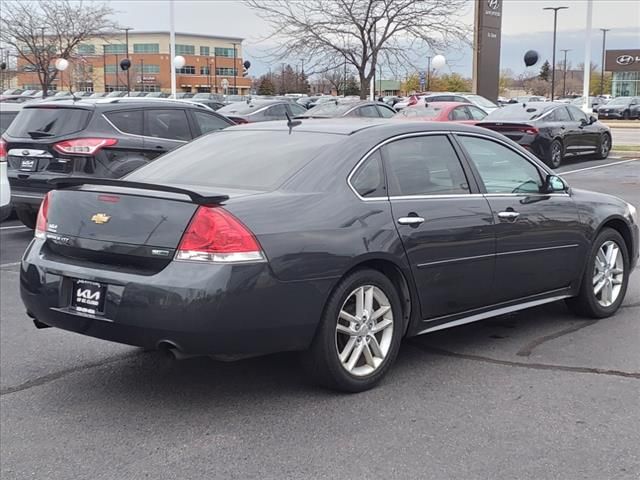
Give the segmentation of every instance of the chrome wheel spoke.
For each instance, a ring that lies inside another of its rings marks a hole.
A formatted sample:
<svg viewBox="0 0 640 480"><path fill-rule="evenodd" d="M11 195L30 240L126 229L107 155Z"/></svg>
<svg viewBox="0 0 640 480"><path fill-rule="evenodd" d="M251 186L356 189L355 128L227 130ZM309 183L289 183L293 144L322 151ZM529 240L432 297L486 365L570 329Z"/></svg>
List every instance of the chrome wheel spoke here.
<svg viewBox="0 0 640 480"><path fill-rule="evenodd" d="M604 268L607 264L606 257L604 250L604 247L601 247L596 257L596 263L600 268Z"/></svg>
<svg viewBox="0 0 640 480"><path fill-rule="evenodd" d="M365 310L370 314L373 312L373 306L374 292L373 287L370 287L365 290L364 305Z"/></svg>
<svg viewBox="0 0 640 480"><path fill-rule="evenodd" d="M371 333L375 334L384 330L389 327L394 323L391 319L383 319L383 320L375 324L373 328L370 329Z"/></svg>
<svg viewBox="0 0 640 480"><path fill-rule="evenodd" d="M369 347L374 356L381 358L385 358L377 338L374 336L372 336L369 343Z"/></svg>
<svg viewBox="0 0 640 480"><path fill-rule="evenodd" d="M353 336L357 334L357 332L346 326L342 324L338 323L337 325L337 329L338 333L341 333L346 335Z"/></svg>
<svg viewBox="0 0 640 480"><path fill-rule="evenodd" d="M619 275L623 273L625 271L621 268L613 268L611 271L612 274L615 275Z"/></svg>
<svg viewBox="0 0 640 480"><path fill-rule="evenodd" d="M615 285L622 285L623 282L622 279L615 278L613 279L612 280L612 284Z"/></svg>
<svg viewBox="0 0 640 480"><path fill-rule="evenodd" d="M609 282L606 282L604 287L603 290L603 300L608 303L608 304L612 302L613 293L612 290L612 285L611 281L607 281Z"/></svg>
<svg viewBox="0 0 640 480"><path fill-rule="evenodd" d="M353 323L357 324L361 322L354 316L347 312L343 310L341 310L339 316L340 319Z"/></svg>
<svg viewBox="0 0 640 480"><path fill-rule="evenodd" d="M348 341L341 353L340 352L339 357L342 363L346 362L354 348L356 344L356 337L351 337Z"/></svg>
<svg viewBox="0 0 640 480"><path fill-rule="evenodd" d="M606 284L606 280L601 280L594 288L594 292L597 296L599 294L605 285Z"/></svg>
<svg viewBox="0 0 640 480"><path fill-rule="evenodd" d="M357 318L362 318L363 313L365 308L365 300L364 287L360 287L356 292L355 294L356 298L356 311L355 313Z"/></svg>
<svg viewBox="0 0 640 480"><path fill-rule="evenodd" d="M598 250L595 260L593 282L593 292L600 305L604 307L609 307L614 304L620 295L623 288L624 278L624 259L621 252L621 248L614 240L608 240L602 244Z"/></svg>
<svg viewBox="0 0 640 480"><path fill-rule="evenodd" d="M363 349L363 355L365 360L368 365L374 368L376 367L375 361L369 346L365 342Z"/></svg>
<svg viewBox="0 0 640 480"><path fill-rule="evenodd" d="M376 320L384 315L391 310L391 306L383 306L376 310L371 316L371 320Z"/></svg>
<svg viewBox="0 0 640 480"><path fill-rule="evenodd" d="M363 352L365 344L362 342L357 344L350 356L348 361L346 365L346 369L351 372L353 370L361 356Z"/></svg>
<svg viewBox="0 0 640 480"><path fill-rule="evenodd" d="M606 275L602 272L600 272L596 274L593 279L593 285L595 285L599 283L604 277Z"/></svg>

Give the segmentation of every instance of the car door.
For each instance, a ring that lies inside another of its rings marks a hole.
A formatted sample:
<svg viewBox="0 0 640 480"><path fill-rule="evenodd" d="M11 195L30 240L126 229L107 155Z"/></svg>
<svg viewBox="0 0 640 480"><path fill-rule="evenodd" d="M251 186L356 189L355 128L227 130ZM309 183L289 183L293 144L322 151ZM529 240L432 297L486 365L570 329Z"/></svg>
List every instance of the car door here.
<svg viewBox="0 0 640 480"><path fill-rule="evenodd" d="M574 138L575 146L575 151L579 153L589 153L597 149L600 141L600 132L598 127L594 123L590 123L588 116L580 109L572 105L568 105L568 109L574 123L577 127L579 134Z"/></svg>
<svg viewBox="0 0 640 480"><path fill-rule="evenodd" d="M465 152L492 209L494 220L493 230L496 238L496 256L493 301L498 302L510 301L566 288L578 277L588 248L579 221L577 209L568 192L540 193L546 172L533 161L501 141L483 136L459 133L455 136Z"/></svg>
<svg viewBox="0 0 640 480"><path fill-rule="evenodd" d="M446 134L419 134L389 142L382 149L392 211L417 287L423 319L434 319L480 307L488 303L493 276L495 247L492 229L494 220L488 202L478 191L473 179L469 177L452 143Z"/></svg>
<svg viewBox="0 0 640 480"><path fill-rule="evenodd" d="M582 130L580 128L580 123L573 119L565 106L555 108L538 120L539 126L549 130L549 138L560 138L564 149L567 154L572 154L580 151L580 146Z"/></svg>
<svg viewBox="0 0 640 480"><path fill-rule="evenodd" d="M144 123L144 147L151 159L185 144L193 138L185 110L180 108L152 109L145 110Z"/></svg>

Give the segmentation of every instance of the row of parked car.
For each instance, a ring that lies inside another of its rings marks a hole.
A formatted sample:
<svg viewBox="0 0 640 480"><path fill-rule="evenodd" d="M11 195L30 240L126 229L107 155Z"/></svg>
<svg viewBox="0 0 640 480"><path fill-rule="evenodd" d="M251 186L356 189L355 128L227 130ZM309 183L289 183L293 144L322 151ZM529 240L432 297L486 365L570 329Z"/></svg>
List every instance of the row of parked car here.
<svg viewBox="0 0 640 480"><path fill-rule="evenodd" d="M485 99L476 95L439 94L419 98L398 110L386 102L334 97L254 97L234 102L227 98L227 103L214 110L204 102L213 98L172 99L155 97L52 98L47 100L22 103L0 103L0 156L6 169L12 192L12 203L18 217L24 225L34 229L38 210L43 197L50 188L49 180L60 177L87 176L102 178L121 178L158 157L204 134L236 124L288 120L311 121L333 118L391 119L401 121L423 121L454 122L481 126L499 132L532 152L553 168L557 168L565 157L583 155L606 158L613 144L609 129L593 116L588 116L574 105L555 102L533 102L490 108L481 106Z"/></svg>

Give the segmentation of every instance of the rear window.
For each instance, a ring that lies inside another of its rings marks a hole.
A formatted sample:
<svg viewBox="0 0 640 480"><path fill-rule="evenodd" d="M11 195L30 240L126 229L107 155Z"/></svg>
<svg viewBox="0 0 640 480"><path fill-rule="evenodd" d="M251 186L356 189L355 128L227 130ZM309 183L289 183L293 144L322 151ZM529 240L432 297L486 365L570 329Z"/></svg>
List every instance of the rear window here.
<svg viewBox="0 0 640 480"><path fill-rule="evenodd" d="M397 117L416 118L416 117L432 119L437 117L441 112L441 108L437 106L431 106L426 107L422 106L414 106L404 109L395 116Z"/></svg>
<svg viewBox="0 0 640 480"><path fill-rule="evenodd" d="M337 117L341 116L351 109L356 105L353 103L347 103L327 102L318 105L310 109L305 113L300 116L305 117L312 117L316 116L329 117Z"/></svg>
<svg viewBox="0 0 640 480"><path fill-rule="evenodd" d="M255 112L268 106L270 104L258 103L252 103L241 102L235 103L222 107L218 112L224 114L232 114L247 115Z"/></svg>
<svg viewBox="0 0 640 480"><path fill-rule="evenodd" d="M536 119L551 109L557 106L549 102L539 102L541 103L515 104L506 106L493 111L484 119L487 121L504 120L523 121Z"/></svg>
<svg viewBox="0 0 640 480"><path fill-rule="evenodd" d="M343 139L342 135L336 135L304 132L266 131L234 130L215 133L205 136L169 153L126 177L127 180L154 183L194 186L214 186L260 190L270 190L275 189L321 152L324 148Z"/></svg>
<svg viewBox="0 0 640 480"><path fill-rule="evenodd" d="M4 133L15 118L19 112L16 111L12 112L1 112L0 110L0 134Z"/></svg>
<svg viewBox="0 0 640 480"><path fill-rule="evenodd" d="M82 130L86 125L91 115L91 111L81 109L67 108L24 108L7 130L7 135L18 138L42 138L62 136Z"/></svg>

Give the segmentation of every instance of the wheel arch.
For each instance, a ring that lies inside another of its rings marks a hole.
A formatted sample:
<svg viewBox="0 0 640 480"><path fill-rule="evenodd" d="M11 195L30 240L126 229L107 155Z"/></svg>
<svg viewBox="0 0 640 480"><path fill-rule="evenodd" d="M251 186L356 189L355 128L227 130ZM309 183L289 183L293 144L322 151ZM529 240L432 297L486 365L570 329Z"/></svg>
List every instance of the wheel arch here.
<svg viewBox="0 0 640 480"><path fill-rule="evenodd" d="M602 232L606 228L610 228L618 232L622 237L625 243L627 250L628 254L632 254L634 246L633 243L633 237L632 233L631 228L625 220L621 217L610 217L603 222L596 230L595 233L594 238Z"/></svg>

